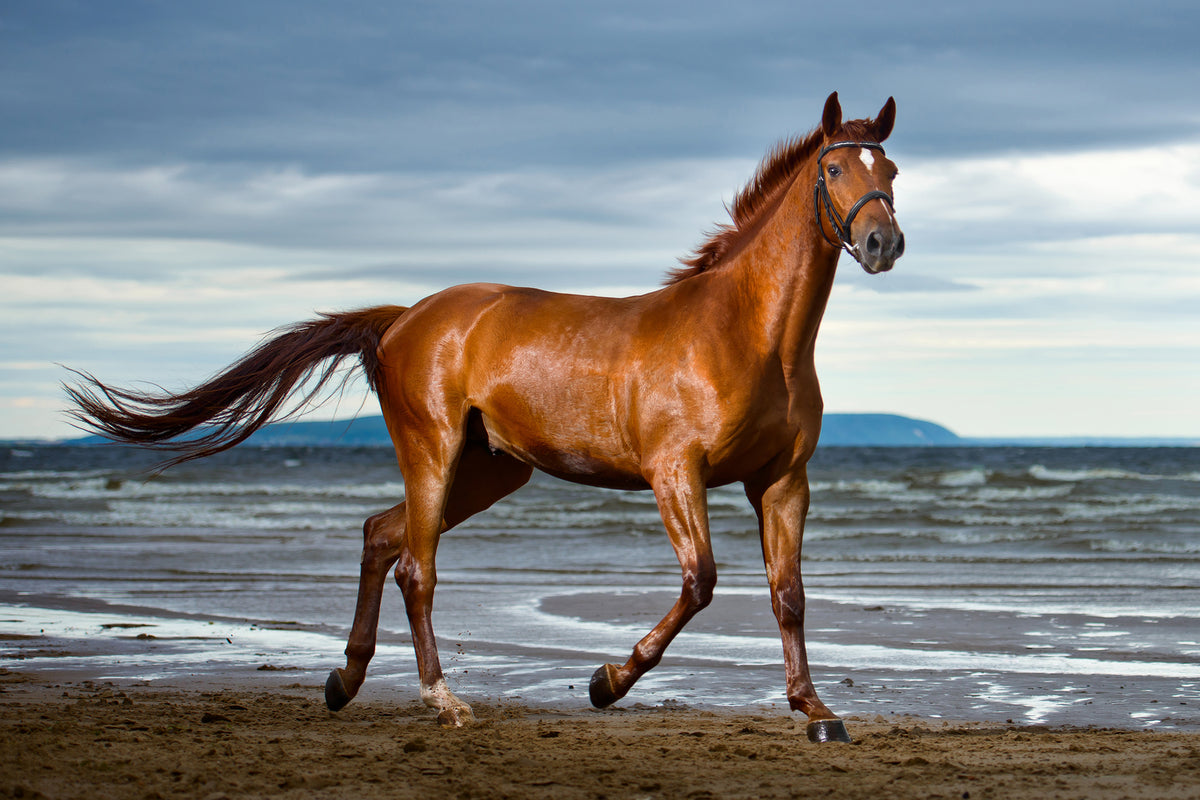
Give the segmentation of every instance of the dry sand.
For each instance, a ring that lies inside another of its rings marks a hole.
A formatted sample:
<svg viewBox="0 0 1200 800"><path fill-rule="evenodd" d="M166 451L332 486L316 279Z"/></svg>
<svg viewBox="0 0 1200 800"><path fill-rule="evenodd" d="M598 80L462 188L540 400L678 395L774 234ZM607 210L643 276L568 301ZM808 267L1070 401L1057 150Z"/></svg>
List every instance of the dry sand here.
<svg viewBox="0 0 1200 800"><path fill-rule="evenodd" d="M51 676L0 668L0 796L67 798L402 798L770 798L825 796L861 798L1200 798L1200 734L983 725L904 718L848 719L855 743L815 745L806 741L803 724L783 714L717 711L673 707L609 709L604 712L539 708L521 704L476 704L477 725L458 730L441 728L420 703L355 702L337 715L325 710L319 685L290 684L272 692L132 687L93 682L61 683Z"/></svg>

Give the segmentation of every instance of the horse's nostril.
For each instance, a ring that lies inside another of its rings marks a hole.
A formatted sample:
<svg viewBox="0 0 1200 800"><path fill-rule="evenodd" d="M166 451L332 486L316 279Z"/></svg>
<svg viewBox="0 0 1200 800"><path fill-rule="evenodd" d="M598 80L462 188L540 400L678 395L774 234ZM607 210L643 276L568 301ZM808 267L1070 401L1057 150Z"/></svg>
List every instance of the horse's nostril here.
<svg viewBox="0 0 1200 800"><path fill-rule="evenodd" d="M900 233L895 246L895 255L897 258L904 254L905 247L905 238L902 232Z"/></svg>
<svg viewBox="0 0 1200 800"><path fill-rule="evenodd" d="M880 254L882 249L882 239L877 233L873 232L867 238L866 247L868 254L875 256Z"/></svg>

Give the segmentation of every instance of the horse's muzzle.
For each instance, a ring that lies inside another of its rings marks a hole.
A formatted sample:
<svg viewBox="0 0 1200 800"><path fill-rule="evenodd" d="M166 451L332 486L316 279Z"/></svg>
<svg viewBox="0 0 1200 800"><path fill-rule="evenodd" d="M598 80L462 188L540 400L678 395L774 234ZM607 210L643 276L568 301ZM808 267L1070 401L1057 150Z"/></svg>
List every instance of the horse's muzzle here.
<svg viewBox="0 0 1200 800"><path fill-rule="evenodd" d="M899 257L903 254L905 247L905 237L896 225L878 225L868 232L866 236L856 248L858 259L864 270L871 274L877 274L891 270Z"/></svg>

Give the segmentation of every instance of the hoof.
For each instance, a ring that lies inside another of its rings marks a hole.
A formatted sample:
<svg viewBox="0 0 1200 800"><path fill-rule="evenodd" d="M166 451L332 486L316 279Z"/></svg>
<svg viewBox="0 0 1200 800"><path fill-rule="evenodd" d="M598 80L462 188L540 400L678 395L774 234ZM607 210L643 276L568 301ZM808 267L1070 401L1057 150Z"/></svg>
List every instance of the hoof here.
<svg viewBox="0 0 1200 800"><path fill-rule="evenodd" d="M810 742L818 743L833 742L850 743L851 739L842 720L838 719L822 720L810 721L807 726L807 737Z"/></svg>
<svg viewBox="0 0 1200 800"><path fill-rule="evenodd" d="M443 726L457 728L472 724L476 721L471 709L465 705L446 708L440 711L437 716L438 723Z"/></svg>
<svg viewBox="0 0 1200 800"><path fill-rule="evenodd" d="M329 710L336 712L343 708L351 701L352 697L346 689L339 669L334 669L330 674L325 685L325 701Z"/></svg>
<svg viewBox="0 0 1200 800"><path fill-rule="evenodd" d="M617 694L614 680L617 667L611 664L605 664L594 673L591 679L589 687L589 695L592 705L597 708L604 708L612 704L621 698L624 694Z"/></svg>

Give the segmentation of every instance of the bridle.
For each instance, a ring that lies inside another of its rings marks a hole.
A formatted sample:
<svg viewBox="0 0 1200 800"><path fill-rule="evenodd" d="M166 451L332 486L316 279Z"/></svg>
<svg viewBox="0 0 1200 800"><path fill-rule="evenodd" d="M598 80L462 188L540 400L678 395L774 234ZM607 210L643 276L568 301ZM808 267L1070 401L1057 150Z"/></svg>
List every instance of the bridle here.
<svg viewBox="0 0 1200 800"><path fill-rule="evenodd" d="M839 246L861 263L858 253L858 247L850 243L850 228L857 213L869 202L876 199L885 201L889 209L894 212L894 202L892 196L881 190L873 190L860 197L851 207L844 220L839 216L831 200L826 183L825 169L823 159L831 150L850 147L871 149L886 154L881 144L870 142L839 141L826 145L820 152L817 159L819 175L814 190L814 212L818 226L824 238L832 245ZM821 219L822 206L831 225L837 233L839 241L834 241L828 237Z"/></svg>

